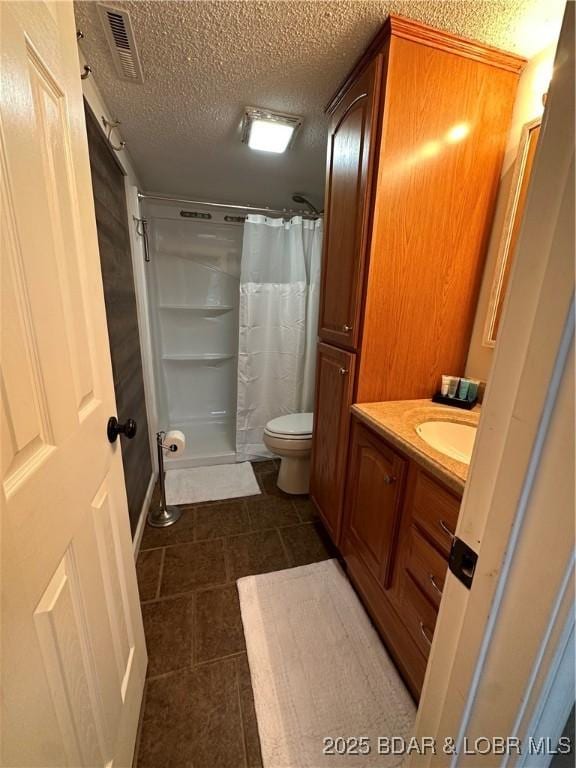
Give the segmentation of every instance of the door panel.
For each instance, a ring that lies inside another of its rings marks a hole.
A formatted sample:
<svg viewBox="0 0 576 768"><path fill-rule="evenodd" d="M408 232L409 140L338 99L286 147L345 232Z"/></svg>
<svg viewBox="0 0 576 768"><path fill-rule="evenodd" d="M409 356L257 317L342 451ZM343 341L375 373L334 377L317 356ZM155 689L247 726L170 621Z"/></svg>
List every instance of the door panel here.
<svg viewBox="0 0 576 768"><path fill-rule="evenodd" d="M101 564L106 608L112 632L112 639L117 669L116 684L120 691L121 698L124 699L134 653L134 630L131 619L127 596L123 586L126 580L125 565L123 559L116 514L114 508L114 502L107 487L101 487L92 505L92 510L99 560Z"/></svg>
<svg viewBox="0 0 576 768"><path fill-rule="evenodd" d="M347 490L344 537L344 555L350 548L354 550L377 581L386 589L390 584L393 562L400 517L403 483L407 462L394 452L365 427L354 420L349 461L349 486Z"/></svg>
<svg viewBox="0 0 576 768"><path fill-rule="evenodd" d="M48 70L40 56L27 40L26 45L26 58L32 101L31 107L36 120L39 158L42 166L51 231L56 278L61 282L60 292L64 335L70 351L68 361L71 367L71 382L75 394L74 401L78 418L82 419L84 410L89 408L94 398L94 380L91 356L91 340L87 331L88 320L83 299L81 259L84 255L81 240L70 212L72 205L71 197L74 173L68 149L71 141L66 116L65 94Z"/></svg>
<svg viewBox="0 0 576 768"><path fill-rule="evenodd" d="M352 401L355 366L355 355L324 344L318 344L318 352L315 411L311 477L311 495L334 542L338 543L340 532L341 513L347 450L349 423L349 411Z"/></svg>
<svg viewBox="0 0 576 768"><path fill-rule="evenodd" d="M370 153L373 136L373 120L377 110L378 86L381 69L381 57L379 55L349 91L334 113L328 143L326 222L324 246L322 288L320 309L319 334L322 340L350 349L357 348L359 338L360 308L365 257L367 249L367 220L369 215L370 169Z"/></svg>
<svg viewBox="0 0 576 768"><path fill-rule="evenodd" d="M89 644L86 640L89 630L83 617L82 607L84 600L79 584L77 560L72 545L65 553L41 598L34 614L37 634L57 718L62 734L67 757L67 765L105 765L107 750L104 734L105 730L100 703L94 700L90 690L90 667L94 662Z"/></svg>
<svg viewBox="0 0 576 768"><path fill-rule="evenodd" d="M2 250L2 399L1 528L2 636L2 762L14 766L127 766L131 764L146 666L146 655L137 590L119 443L112 447L106 439L106 423L115 406L87 153L74 19L71 3L32 3L0 2L1 107L0 116L0 203Z"/></svg>

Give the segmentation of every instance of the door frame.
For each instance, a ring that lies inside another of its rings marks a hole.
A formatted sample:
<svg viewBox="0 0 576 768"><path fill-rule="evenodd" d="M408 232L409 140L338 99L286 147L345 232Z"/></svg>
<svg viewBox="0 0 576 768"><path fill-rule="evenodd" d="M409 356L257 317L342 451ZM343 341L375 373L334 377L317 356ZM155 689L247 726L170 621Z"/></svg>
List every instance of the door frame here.
<svg viewBox="0 0 576 768"><path fill-rule="evenodd" d="M524 764L525 756L466 756L462 751L464 736L536 736L546 722L552 742L560 736L574 700L574 682L551 689L574 643L574 499L573 495L574 439L570 408L574 401L574 42L574 5L568 2L556 56L553 80L549 89L520 238L489 383L456 534L480 555L470 592L449 571L414 731L417 738L435 736L438 754L411 755L407 765L485 765ZM459 754L446 755L442 750L445 738L455 739ZM552 755L543 755L529 765L549 765ZM549 503L544 514L539 494L545 487ZM519 638L518 611L526 618ZM538 578L538 590L528 590Z"/></svg>

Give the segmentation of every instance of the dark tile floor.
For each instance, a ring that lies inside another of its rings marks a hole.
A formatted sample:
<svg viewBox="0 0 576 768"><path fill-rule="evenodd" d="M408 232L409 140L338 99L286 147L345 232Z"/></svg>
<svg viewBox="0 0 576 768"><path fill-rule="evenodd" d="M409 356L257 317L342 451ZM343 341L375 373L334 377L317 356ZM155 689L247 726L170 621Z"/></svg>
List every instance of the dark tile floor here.
<svg viewBox="0 0 576 768"><path fill-rule="evenodd" d="M135 765L139 768L258 768L261 764L260 748L236 582L239 577L302 565L335 556L308 497L288 497L276 487L277 462L271 461L253 464L263 495L223 502L209 502L187 507L179 522L167 529L145 528L137 568L149 662Z"/></svg>

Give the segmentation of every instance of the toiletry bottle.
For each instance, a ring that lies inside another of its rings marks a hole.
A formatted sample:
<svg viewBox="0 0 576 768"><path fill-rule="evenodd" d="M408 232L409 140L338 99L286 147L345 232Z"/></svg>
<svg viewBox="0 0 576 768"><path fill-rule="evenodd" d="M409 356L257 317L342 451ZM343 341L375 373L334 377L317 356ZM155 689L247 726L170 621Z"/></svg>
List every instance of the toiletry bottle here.
<svg viewBox="0 0 576 768"><path fill-rule="evenodd" d="M480 381L476 379L468 379L469 383L467 395L467 399L470 401L476 400L478 396L478 392L480 383Z"/></svg>
<svg viewBox="0 0 576 768"><path fill-rule="evenodd" d="M441 380L441 395L446 397L448 394L450 379L451 377L447 375L442 375Z"/></svg>
<svg viewBox="0 0 576 768"><path fill-rule="evenodd" d="M453 376L449 376L448 393L448 398L454 398L457 392L458 386L460 380L459 377Z"/></svg>

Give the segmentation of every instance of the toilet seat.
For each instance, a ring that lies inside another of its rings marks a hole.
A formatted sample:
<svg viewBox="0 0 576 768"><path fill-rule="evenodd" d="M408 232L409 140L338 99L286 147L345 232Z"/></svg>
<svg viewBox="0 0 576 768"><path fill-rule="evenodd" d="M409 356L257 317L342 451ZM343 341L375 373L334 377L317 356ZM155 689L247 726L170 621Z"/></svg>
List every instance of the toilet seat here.
<svg viewBox="0 0 576 768"><path fill-rule="evenodd" d="M295 413L274 418L267 423L264 433L270 436L287 440L304 440L312 437L313 421L313 413Z"/></svg>

